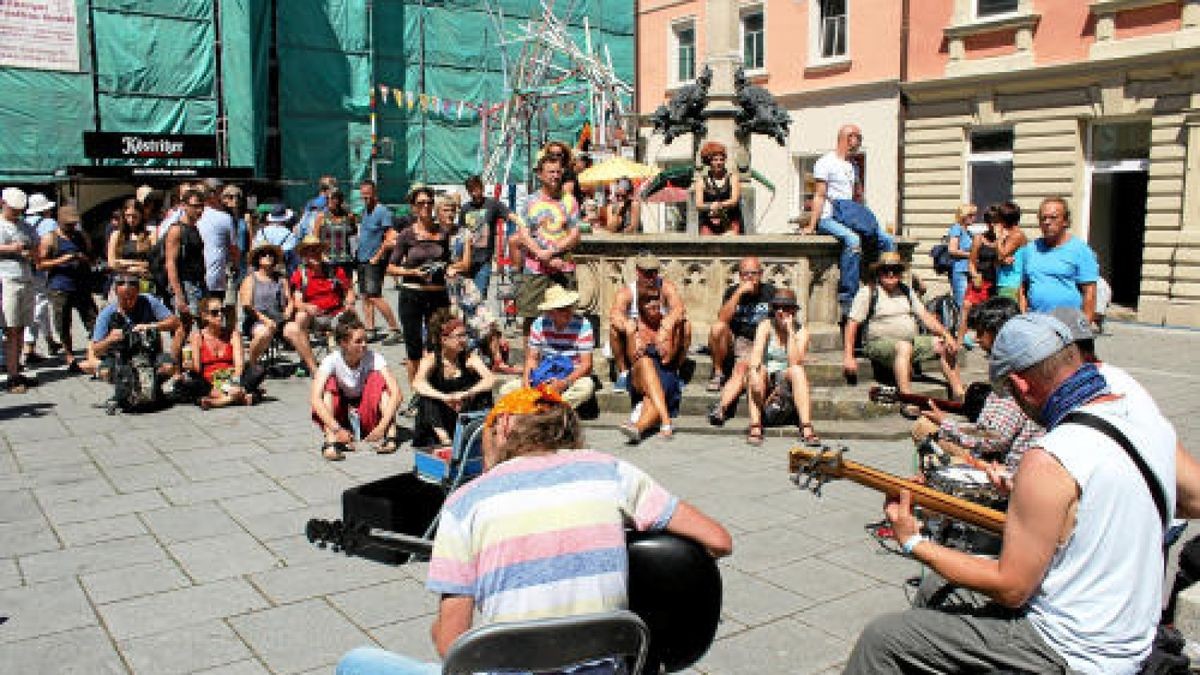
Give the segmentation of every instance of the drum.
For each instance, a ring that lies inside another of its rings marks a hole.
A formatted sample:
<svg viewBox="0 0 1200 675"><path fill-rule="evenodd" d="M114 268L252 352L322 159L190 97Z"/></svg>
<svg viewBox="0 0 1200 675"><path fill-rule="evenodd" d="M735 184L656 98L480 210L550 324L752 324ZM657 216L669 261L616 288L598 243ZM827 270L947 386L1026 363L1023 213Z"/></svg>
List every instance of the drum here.
<svg viewBox="0 0 1200 675"><path fill-rule="evenodd" d="M927 470L926 481L929 486L942 492L991 508L1002 510L1006 509L1007 501L990 482L985 472L979 469L963 466L947 466ZM930 514L925 523L933 540L943 545L977 555L998 555L1002 541L1001 537L993 533L971 525L959 522L939 514Z"/></svg>

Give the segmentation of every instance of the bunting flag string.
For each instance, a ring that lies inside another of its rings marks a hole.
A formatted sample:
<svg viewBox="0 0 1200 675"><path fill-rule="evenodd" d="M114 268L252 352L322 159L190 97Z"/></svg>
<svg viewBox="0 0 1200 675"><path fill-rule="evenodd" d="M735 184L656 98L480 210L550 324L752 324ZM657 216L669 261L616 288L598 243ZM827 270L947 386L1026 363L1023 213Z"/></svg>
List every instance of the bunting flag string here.
<svg viewBox="0 0 1200 675"><path fill-rule="evenodd" d="M445 97L425 92L411 91L385 84L378 84L380 111L386 111L389 98L395 102L396 108L403 113L417 113L458 120L471 119L502 114L508 107L517 103L520 97L514 96L506 100L475 102ZM575 118L581 115L587 116L588 106L584 101L550 101L545 108L546 113L557 119ZM372 100L376 93L372 90Z"/></svg>

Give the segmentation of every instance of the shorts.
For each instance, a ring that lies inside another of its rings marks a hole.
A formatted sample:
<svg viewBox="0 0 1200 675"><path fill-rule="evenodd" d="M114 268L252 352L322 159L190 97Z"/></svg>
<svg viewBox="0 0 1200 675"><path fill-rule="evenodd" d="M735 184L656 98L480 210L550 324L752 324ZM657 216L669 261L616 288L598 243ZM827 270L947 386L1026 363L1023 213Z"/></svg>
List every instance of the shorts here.
<svg viewBox="0 0 1200 675"><path fill-rule="evenodd" d="M520 276L516 299L518 315L523 318L535 318L541 315L543 311L537 308L544 300L545 293L551 286L558 284L569 290L574 290L576 286L576 279L574 271L549 275L525 273Z"/></svg>
<svg viewBox="0 0 1200 675"><path fill-rule="evenodd" d="M208 295L207 289L203 287L202 282L194 282L185 280L181 282L188 309L192 316L199 316L199 303L202 298ZM173 294L169 304L169 308L172 312L176 312L176 303Z"/></svg>
<svg viewBox="0 0 1200 675"><path fill-rule="evenodd" d="M33 280L27 279L5 278L0 283L0 324L0 328L22 328L33 324L36 289Z"/></svg>
<svg viewBox="0 0 1200 675"><path fill-rule="evenodd" d="M977 288L972 284L968 284L964 297L964 303L974 305L980 304L992 297L994 286L992 282L985 280L981 287Z"/></svg>
<svg viewBox="0 0 1200 675"><path fill-rule="evenodd" d="M324 265L326 273L330 279L336 278L336 270L341 269L349 282L353 282L358 263L352 260L341 262L326 262Z"/></svg>
<svg viewBox="0 0 1200 675"><path fill-rule="evenodd" d="M864 355L870 360L884 365L888 367L893 367L895 361L897 340L881 338L869 339L863 350ZM912 341L913 347L912 363L916 363L926 361L937 357L938 355L934 348L934 336L924 334L915 336Z"/></svg>
<svg viewBox="0 0 1200 675"><path fill-rule="evenodd" d="M358 290L365 297L371 298L382 297L383 283L387 265L387 261L374 264L367 262L361 262L357 263L358 277Z"/></svg>

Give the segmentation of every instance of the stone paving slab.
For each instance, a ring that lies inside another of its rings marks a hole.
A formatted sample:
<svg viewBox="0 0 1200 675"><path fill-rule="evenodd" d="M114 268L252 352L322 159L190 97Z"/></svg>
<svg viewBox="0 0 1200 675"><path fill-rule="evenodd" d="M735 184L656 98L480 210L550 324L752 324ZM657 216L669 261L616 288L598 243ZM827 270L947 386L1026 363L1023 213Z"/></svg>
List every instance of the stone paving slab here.
<svg viewBox="0 0 1200 675"><path fill-rule="evenodd" d="M426 563L392 567L315 548L302 535L308 518L338 518L342 489L411 468L408 449L388 457L361 450L339 464L317 457L318 437L307 418L307 383L296 379L268 381L272 399L261 406L208 412L179 407L153 414L108 416L94 404L108 394L106 386L75 377L44 384L25 397L0 394L0 616L0 673L329 673L336 658L349 647L373 644L421 658L434 658L428 630L437 599L423 590ZM735 533L735 554L720 563L726 586L723 617L713 649L689 673L836 673L865 623L875 615L905 606L905 581L920 570L914 563L883 551L863 527L881 517L879 494L851 483L832 483L818 497L792 486L784 470L789 439L773 436L760 448L747 447L739 434L680 433L675 440L628 447L614 430L588 427L588 444L626 458L723 522ZM1196 367L1200 333L1118 325L1098 341L1100 354L1139 378L1173 420L1185 445L1200 446L1200 368ZM855 459L903 475L911 472L911 444L905 439L846 439ZM385 348L389 361L398 362L399 349Z"/></svg>

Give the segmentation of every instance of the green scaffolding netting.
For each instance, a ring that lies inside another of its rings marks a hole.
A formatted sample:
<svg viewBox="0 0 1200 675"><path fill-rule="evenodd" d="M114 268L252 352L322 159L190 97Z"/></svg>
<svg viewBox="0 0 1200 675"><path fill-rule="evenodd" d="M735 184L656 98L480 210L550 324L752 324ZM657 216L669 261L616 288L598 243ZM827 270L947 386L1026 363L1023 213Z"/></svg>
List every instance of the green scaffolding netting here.
<svg viewBox="0 0 1200 675"><path fill-rule="evenodd" d="M81 71L75 74L0 67L0 180L44 180L64 165L89 163L82 153L82 132L98 128L105 131L215 133L221 105L227 118L228 163L265 173L270 163L270 48L274 40L278 61L278 169L291 197L305 196L323 173L351 183L369 175L371 167L371 98L375 93L377 137L388 140L392 161L376 165L384 200L398 200L412 182L456 183L479 169L483 141L478 107L502 103L507 94L496 18L480 0L89 0L76 0ZM586 16L595 49L606 48L620 77L633 81L634 0L557 0L555 8L575 7L564 19L581 45ZM572 141L588 117L583 94L555 101L576 106L548 107L535 127L553 137ZM537 0L489 0L503 14L503 32L510 35L542 10ZM523 180L528 158L520 140L513 161L512 181ZM216 40L219 32L222 46L218 79ZM513 59L519 48L509 47Z"/></svg>

